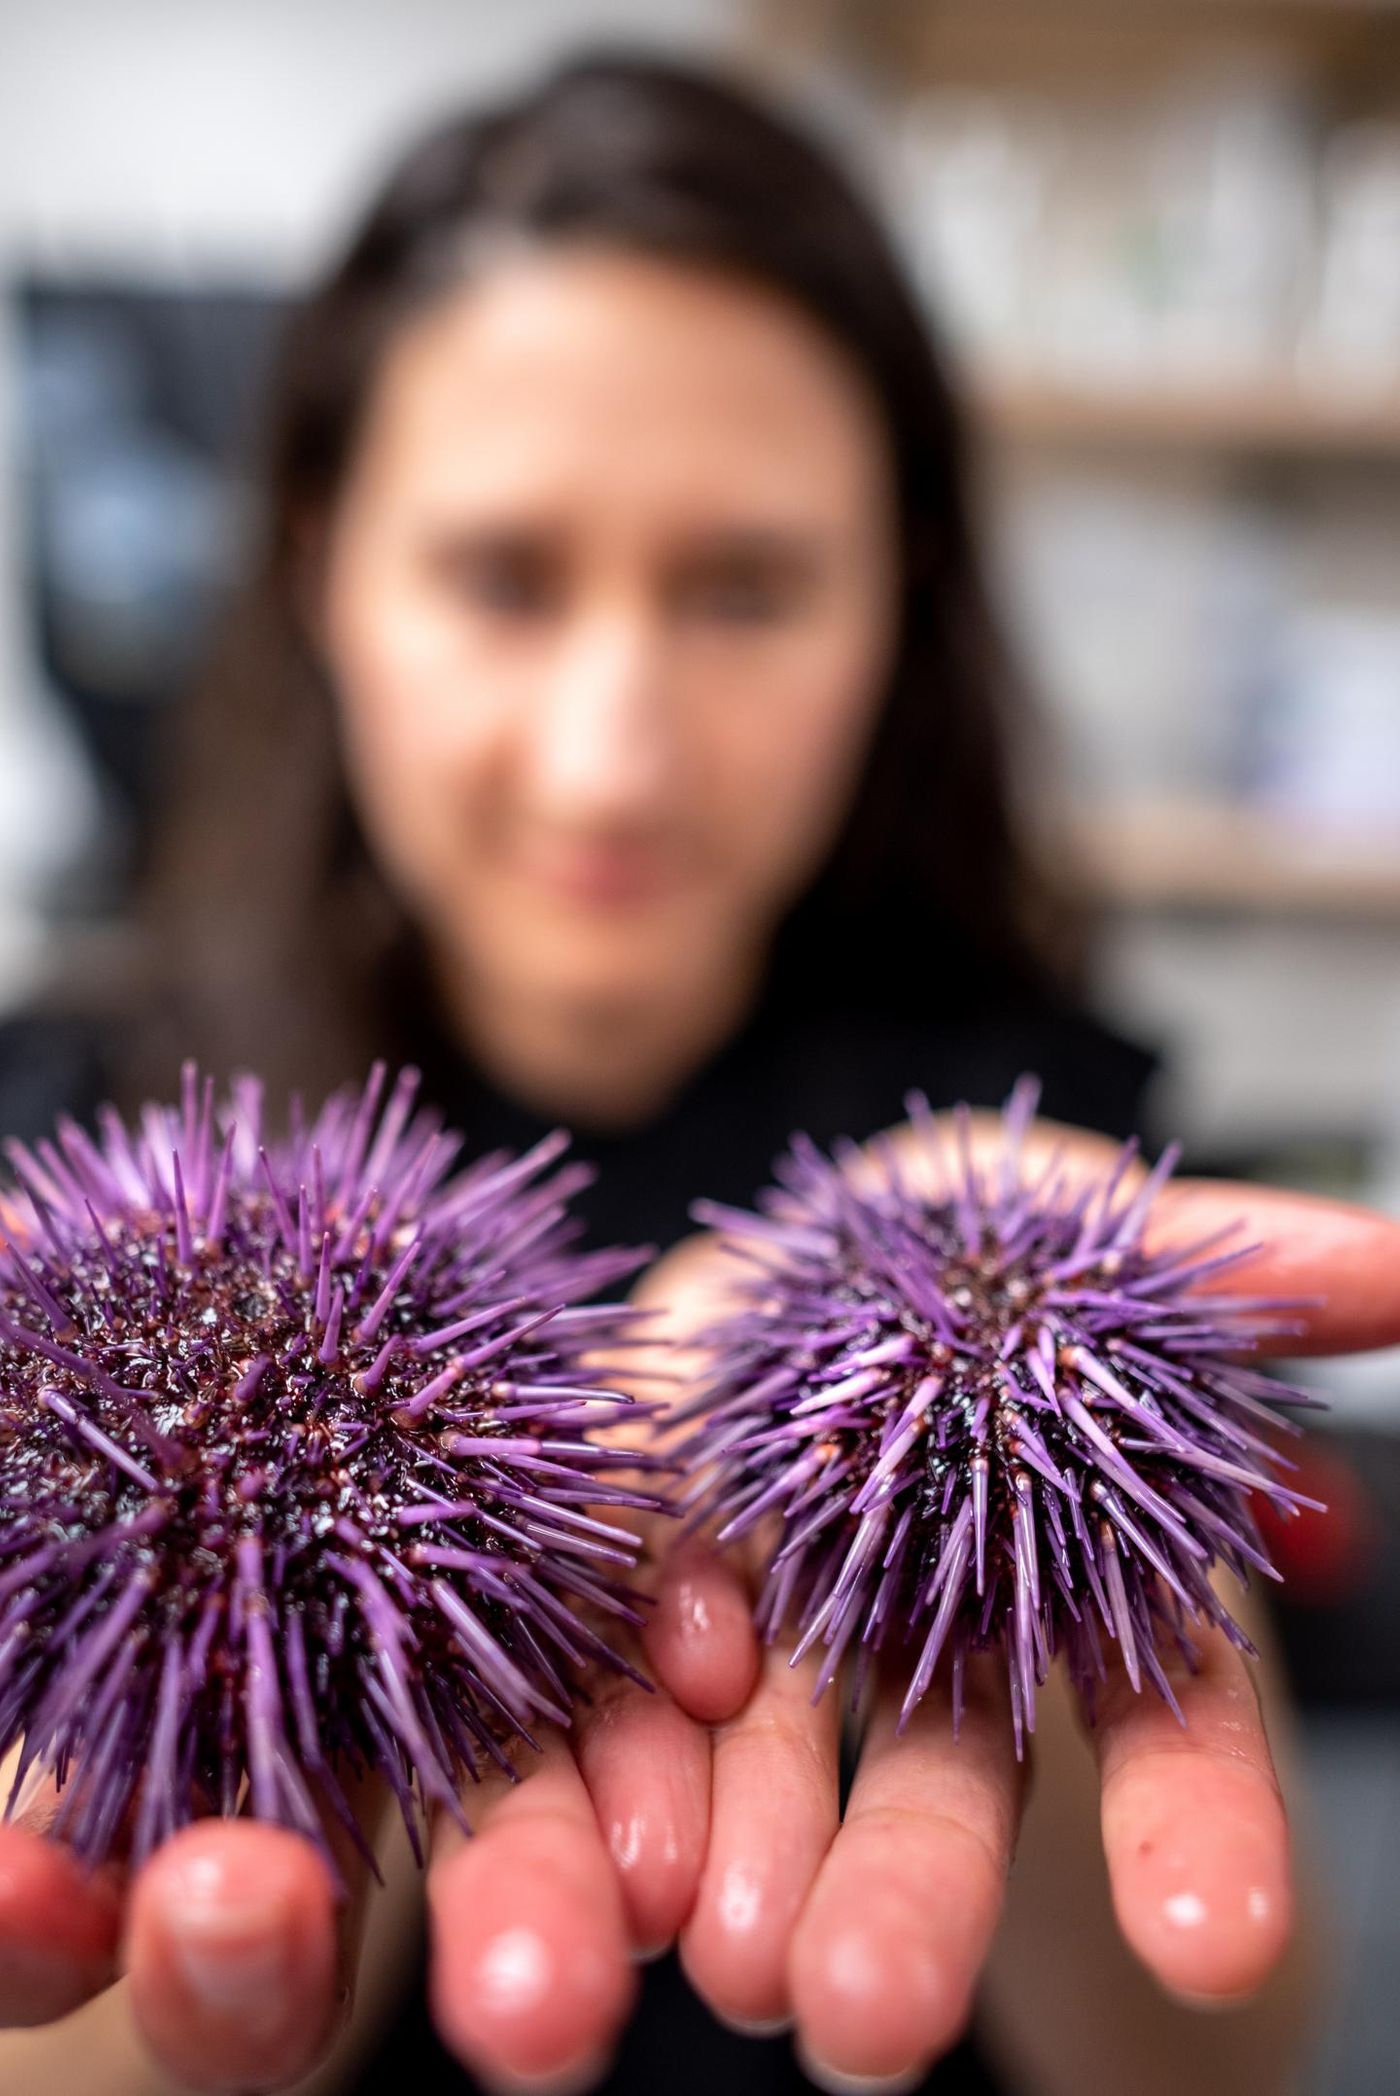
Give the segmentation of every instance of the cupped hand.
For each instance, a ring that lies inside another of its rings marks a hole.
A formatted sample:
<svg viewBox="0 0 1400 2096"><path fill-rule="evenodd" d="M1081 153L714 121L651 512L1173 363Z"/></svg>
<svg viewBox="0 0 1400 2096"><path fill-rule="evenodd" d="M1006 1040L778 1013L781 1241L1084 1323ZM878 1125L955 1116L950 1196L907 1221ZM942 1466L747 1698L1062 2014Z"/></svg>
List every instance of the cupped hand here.
<svg viewBox="0 0 1400 2096"><path fill-rule="evenodd" d="M592 1676L569 1732L541 1729L538 1752L517 1748L518 1783L494 1774L462 1791L471 1837L439 1815L422 1884L430 1925L430 2001L446 2045L494 2087L571 2086L597 2078L634 2000L636 1961L671 1943L694 1902L708 1834L711 1747L704 1720L736 1708L751 1686L753 1657L746 1598L735 1571L696 1551L666 1557L648 1640L650 1666L673 1686L649 1692L623 1675ZM185 2088L213 2091L287 2088L325 2059L349 2014L368 1915L378 1894L358 1853L332 1819L327 1825L342 1884L302 1835L245 1819L203 1819L174 1837L134 1872L119 1859L90 1874L45 1830L58 1798L45 1786L0 1833L0 2029L50 2025L126 1976L130 2013L149 2055ZM398 1817L381 1786L366 1784L351 1793L358 1821L369 1838ZM94 2057L92 2090L102 2091L102 2064Z"/></svg>
<svg viewBox="0 0 1400 2096"><path fill-rule="evenodd" d="M914 2079L961 2034L995 1932L1030 1773L1015 1757L1003 1664L989 1653L970 1666L961 1738L953 1741L948 1693L937 1681L902 1734L895 1732L901 1685L877 1681L844 1818L837 1801L841 1703L835 1691L811 1703L821 1652L792 1667L782 1640L763 1653L752 1694L714 1723L710 1832L698 1893L681 1931L682 1958L693 1983L724 2021L754 2031L794 2024L798 2046L817 2078L833 2086L865 2078ZM1183 1727L1156 1693L1135 1694L1116 1660L1087 1734L1098 1768L1102 1844L1117 1924L1128 1945L1167 1991L1194 2001L1233 2002L1253 1992L1280 1960L1293 1921L1288 1828L1251 1666L1221 1633L1198 1634L1199 1672L1164 1659L1186 1721ZM1250 1293L1319 1299L1274 1346L1287 1354L1342 1351L1400 1341L1400 1224L1352 1206L1236 1184L1180 1181L1161 1197L1152 1227L1158 1241L1188 1243L1234 1221L1267 1248L1247 1268ZM735 1267L710 1239L691 1239L651 1272L642 1293L682 1344L715 1316ZM1069 1169L1097 1175L1117 1149L1095 1137L1039 1123L1026 1158L1061 1146ZM942 1167L908 1126L893 1133L902 1168L937 1184ZM706 1635L731 1643L734 1680L751 1665L748 1627L727 1618ZM978 1160L995 1155L1001 1123L991 1116L975 1120ZM655 1654L660 1679L684 1699L669 1646ZM877 1179L885 1167L875 1144L849 1167Z"/></svg>

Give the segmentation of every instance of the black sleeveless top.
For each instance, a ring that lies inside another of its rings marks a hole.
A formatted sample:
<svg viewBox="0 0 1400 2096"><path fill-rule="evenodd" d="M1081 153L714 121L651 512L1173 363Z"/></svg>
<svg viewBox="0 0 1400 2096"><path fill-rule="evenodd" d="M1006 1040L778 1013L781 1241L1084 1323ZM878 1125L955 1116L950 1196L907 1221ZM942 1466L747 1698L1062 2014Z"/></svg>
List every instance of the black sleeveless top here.
<svg viewBox="0 0 1400 2096"><path fill-rule="evenodd" d="M1044 1114L1121 1137L1141 1126L1143 1096L1154 1057L1070 1008L954 1021L896 1021L861 1012L813 1016L778 1008L770 996L733 1039L649 1125L619 1133L577 1133L575 1152L597 1165L598 1179L578 1200L588 1246L653 1244L662 1250L693 1230L688 1204L699 1195L748 1206L792 1132L803 1130L824 1146L842 1134L861 1139L902 1118L904 1093L921 1088L934 1104L998 1105L1025 1070L1042 1078ZM786 2038L744 2039L721 2028L688 1987L673 1954L644 1969L639 2004L603 2089L604 2096L713 2096L781 2096L812 2089ZM0 1135L42 1136L61 1110L86 1120L107 1092L108 1044L99 1030L74 1021L25 1017L0 1027ZM424 1093L466 1137L466 1155L498 1147L525 1148L553 1125L484 1082L414 998L402 1012L394 1051L419 1064ZM440 2043L426 2012L422 1946L413 1984L346 2096L382 2096L406 2086L418 2096L467 2096L477 2086ZM927 2085L941 2096L997 2096L998 2087L973 2037L938 2063Z"/></svg>

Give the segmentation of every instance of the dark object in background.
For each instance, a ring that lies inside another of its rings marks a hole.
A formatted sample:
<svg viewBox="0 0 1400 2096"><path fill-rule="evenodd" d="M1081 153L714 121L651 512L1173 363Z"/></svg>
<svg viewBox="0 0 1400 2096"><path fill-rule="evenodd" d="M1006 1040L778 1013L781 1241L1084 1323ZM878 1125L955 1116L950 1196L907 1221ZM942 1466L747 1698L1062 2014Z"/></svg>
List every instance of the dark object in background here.
<svg viewBox="0 0 1400 2096"><path fill-rule="evenodd" d="M764 2037L743 2036L720 2025L689 1985L675 1951L643 1970L643 2009L626 2025L614 2063L596 2090L600 2096L744 2096L809 2096L818 2087L803 2070L788 2033ZM394 2096L409 2087L419 2096L483 2096L483 2085L458 2064L437 2035L420 1978L396 2020L369 2052L346 2096ZM920 2080L912 2096L1001 2096L1001 2087L969 2039L963 2039Z"/></svg>
<svg viewBox="0 0 1400 2096"><path fill-rule="evenodd" d="M1339 1428L1320 1430L1287 1451L1300 1467L1291 1479L1298 1489L1327 1503L1326 1515L1305 1514L1295 1522L1271 1523L1267 1509L1261 1510L1261 1528L1284 1578L1283 1587L1269 1595L1295 1693L1304 1707L1400 1707L1400 1438L1392 1431Z"/></svg>
<svg viewBox="0 0 1400 2096"><path fill-rule="evenodd" d="M260 290L167 288L123 283L33 278L12 289L20 387L21 530L42 665L51 687L73 714L86 749L130 830L131 856L139 859L156 786L165 713L196 663L215 612L240 569L249 498L240 477L284 300ZM108 908L122 898L107 894L93 900Z"/></svg>

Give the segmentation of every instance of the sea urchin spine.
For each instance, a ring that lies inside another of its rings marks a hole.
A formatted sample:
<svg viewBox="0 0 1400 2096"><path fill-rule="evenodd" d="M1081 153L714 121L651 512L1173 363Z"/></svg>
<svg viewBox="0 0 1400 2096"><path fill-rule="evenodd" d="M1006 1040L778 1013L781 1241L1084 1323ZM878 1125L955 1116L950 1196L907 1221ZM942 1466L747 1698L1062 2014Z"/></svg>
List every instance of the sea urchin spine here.
<svg viewBox="0 0 1400 2096"><path fill-rule="evenodd" d="M405 1070L388 1093L381 1065L361 1093L341 1092L281 1144L264 1143L259 1085L243 1078L222 1107L189 1066L178 1111L148 1106L135 1133L106 1108L96 1141L70 1120L37 1147L7 1146L17 1180L0 1210L0 1752L23 1742L7 1812L43 1770L61 1786L54 1831L94 1863L123 1835L137 1860L200 1812L246 1810L324 1842L324 1805L358 1838L340 1776L378 1770L395 1792L414 1842L426 1803L463 1818L458 1789L544 1717L568 1720L572 1685L586 1661L632 1670L577 1610L636 1621L633 1531L599 1513L653 1505L623 1474L640 1461L589 1438L630 1408L599 1364L628 1340L626 1306L585 1301L642 1264L644 1252L579 1253L568 1201L593 1175L575 1162L546 1175L569 1141L560 1131L517 1160L495 1153L448 1180L460 1140L414 1104L417 1073Z"/></svg>
<svg viewBox="0 0 1400 2096"><path fill-rule="evenodd" d="M1175 1153L1142 1176L1132 1143L1096 1182L1069 1174L1058 1152L1032 1177L1022 1159L1039 1087L1023 1079L1007 1104L998 1161L976 1164L966 1108L958 1109L958 1155L943 1158L938 1194L919 1191L892 1143L879 1144L880 1184L852 1144L827 1157L798 1135L755 1215L700 1201L691 1211L747 1263L735 1306L702 1335L711 1374L686 1414L700 1421L678 1453L696 1475L689 1502L726 1542L753 1536L767 1563L758 1621L770 1641L795 1616L798 1656L824 1647L816 1694L824 1692L852 1647L864 1663L889 1641L910 1653L902 1723L929 1689L940 1655L949 1654L954 1728L960 1718L968 1653L993 1646L1005 1650L1018 1755L1053 1654L1062 1650L1089 1711L1105 1666L1100 1630L1116 1642L1134 1690L1145 1676L1181 1716L1160 1652L1169 1641L1193 1665L1192 1620L1218 1625L1239 1648L1254 1650L1210 1583L1212 1564L1274 1576L1250 1505L1256 1492L1283 1514L1307 1502L1272 1473L1287 1462L1261 1429L1298 1431L1276 1408L1317 1402L1242 1360L1281 1325L1276 1302L1198 1289L1258 1247L1223 1248L1230 1231L1191 1245L1149 1250L1143 1234ZM942 1148L926 1099L906 1101L931 1158Z"/></svg>

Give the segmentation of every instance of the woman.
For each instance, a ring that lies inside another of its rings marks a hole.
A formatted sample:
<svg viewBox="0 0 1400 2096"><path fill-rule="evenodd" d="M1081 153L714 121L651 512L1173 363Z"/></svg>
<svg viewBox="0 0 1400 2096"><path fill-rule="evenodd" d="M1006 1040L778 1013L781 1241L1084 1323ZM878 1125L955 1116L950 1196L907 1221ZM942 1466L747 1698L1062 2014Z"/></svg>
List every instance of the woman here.
<svg viewBox="0 0 1400 2096"><path fill-rule="evenodd" d="M1012 773L1029 735L987 608L969 526L959 421L922 324L870 216L813 146L721 84L654 64L574 64L519 102L444 128L409 155L291 334L275 412L263 559L192 722L147 909L156 970L125 1024L11 1034L10 1125L102 1094L165 1092L184 1053L316 1092L380 1054L410 1058L475 1147L523 1143L563 1119L602 1170L587 1216L595 1239L677 1241L696 1193L746 1201L794 1126L823 1139L896 1121L905 1088L994 1102L1024 1066L1041 1071L1048 1111L1093 1129L1129 1128L1151 1061L1093 1024L1076 1003L1077 924L1033 851ZM1022 1794L992 1673L955 1751L936 1695L901 1743L877 1710L839 1832L835 1698L811 1709L807 1673L755 1653L739 1574L691 1549L664 1559L648 1653L664 1692L609 1695L511 1793L472 1792L473 1841L440 1840L431 1874L433 2038L411 2009L373 2065L338 2056L322 2086L462 2087L454 2055L500 2086L594 2082L626 2024L637 1960L679 1943L689 1980L722 2020L752 2034L790 2023L816 2080L914 2079L957 2042L996 1920ZM1164 1712L1114 1691L1097 1731L1110 1885L1084 1879L1098 1848L1091 1767L1050 1696L1023 1875L1037 1888L1019 1973L988 1972L989 2032L1008 2076L1060 2088L1275 2087L1299 2025L1285 1829L1260 1715L1238 1658L1212 1646L1184 1736ZM169 1844L131 1888L87 1884L20 1830L0 1850L0 2006L40 2025L104 1986L121 1929L136 2022L165 2066L197 2088L281 2086L321 2057L354 1971L363 1900L336 1922L324 1870L292 1834L206 1823ZM787 2047L726 2039L687 2004L668 1962L647 1979L616 2086L796 2086ZM1374 1219L1286 1203L1271 1217L1311 1280L1353 1277L1313 1340L1360 1344L1384 1336L1368 1282L1391 1243ZM117 2087L119 2040L69 2028L19 2041L53 2085ZM704 1248L687 1247L646 1284L684 1332L710 1280ZM1276 1978L1253 2005L1208 2028L1153 1989L1123 1943L1174 1991L1226 2002ZM382 1939L364 1966L371 1995L392 1952ZM990 2085L963 2047L964 2086Z"/></svg>

